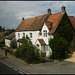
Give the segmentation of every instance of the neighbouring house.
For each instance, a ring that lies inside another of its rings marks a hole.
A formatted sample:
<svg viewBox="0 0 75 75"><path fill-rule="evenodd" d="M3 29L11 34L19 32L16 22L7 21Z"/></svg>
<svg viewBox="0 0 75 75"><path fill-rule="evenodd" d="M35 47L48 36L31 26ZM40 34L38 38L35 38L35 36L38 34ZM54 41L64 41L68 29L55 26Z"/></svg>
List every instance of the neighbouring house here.
<svg viewBox="0 0 75 75"><path fill-rule="evenodd" d="M72 24L73 28L73 38L72 43L71 43L73 48L75 48L75 17L73 16L69 16L69 18Z"/></svg>
<svg viewBox="0 0 75 75"><path fill-rule="evenodd" d="M12 33L5 37L5 45L9 47L10 47L11 41L13 41L15 38L15 32L12 32Z"/></svg>
<svg viewBox="0 0 75 75"><path fill-rule="evenodd" d="M52 50L49 46L49 40L50 38L54 38L53 34L57 32L60 33L61 36L65 37L65 38L68 42L70 38L70 40L73 38L71 38L73 35L73 27L71 22L68 16L67 15L65 8L65 6L62 6L61 8L61 12L53 14L52 13L50 7L47 11L49 12L46 14L35 17L27 19L22 18L22 22L20 24L17 28L15 32L14 31L14 36L17 42L17 44L18 48L21 44L21 42L20 42L23 37L26 37L26 35L30 38L33 44L38 47L41 51L45 52L47 57L51 54L49 53L53 51ZM8 43L6 38L5 43L6 45L10 45L9 41Z"/></svg>

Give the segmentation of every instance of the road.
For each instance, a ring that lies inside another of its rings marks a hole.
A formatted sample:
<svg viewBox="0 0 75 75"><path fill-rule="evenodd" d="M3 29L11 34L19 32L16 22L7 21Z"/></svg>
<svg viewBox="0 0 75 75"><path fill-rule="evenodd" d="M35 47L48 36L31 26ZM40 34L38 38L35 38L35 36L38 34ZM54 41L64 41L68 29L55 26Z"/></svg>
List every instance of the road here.
<svg viewBox="0 0 75 75"><path fill-rule="evenodd" d="M9 56L5 57L2 50L0 52L0 61L5 64L9 66L10 67L12 67L8 69L14 68L18 70L20 70L18 71L22 74L75 74L75 62L73 62L75 58L75 57L73 57L69 58L69 60L68 62L67 60L60 62L47 62L34 65L36 64L32 65L34 64L27 64L23 61L17 58L16 58L9 54L7 55ZM0 70L2 69L3 71L5 74L7 72L9 71L11 71L5 68L3 70L2 68L4 67L0 66ZM72 58L72 61L69 61L71 60ZM2 71L0 72L1 74ZM7 71L5 72L4 71Z"/></svg>
<svg viewBox="0 0 75 75"><path fill-rule="evenodd" d="M15 69L11 68L0 62L0 74L21 74L19 72L14 70Z"/></svg>

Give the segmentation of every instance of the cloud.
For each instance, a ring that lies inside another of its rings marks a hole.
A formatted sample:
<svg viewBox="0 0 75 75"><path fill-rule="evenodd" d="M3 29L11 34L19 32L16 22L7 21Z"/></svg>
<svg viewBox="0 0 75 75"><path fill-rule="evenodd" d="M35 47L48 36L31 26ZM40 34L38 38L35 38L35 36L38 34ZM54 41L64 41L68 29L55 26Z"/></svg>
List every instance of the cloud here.
<svg viewBox="0 0 75 75"><path fill-rule="evenodd" d="M15 15L18 20L21 20L23 16L25 19L30 18L36 16L34 15L38 13L36 12L22 12L24 13L19 13Z"/></svg>
<svg viewBox="0 0 75 75"><path fill-rule="evenodd" d="M22 17L26 18L24 19L30 18L36 16L43 15L41 14L46 14L47 13L47 9L50 8L51 8L52 13L56 13L61 12L61 7L62 5L66 6L66 10L68 15L75 16L75 9L74 11L75 7L75 1L0 1L0 25L2 25L4 27L12 29L12 28L16 28L19 24L21 21Z"/></svg>

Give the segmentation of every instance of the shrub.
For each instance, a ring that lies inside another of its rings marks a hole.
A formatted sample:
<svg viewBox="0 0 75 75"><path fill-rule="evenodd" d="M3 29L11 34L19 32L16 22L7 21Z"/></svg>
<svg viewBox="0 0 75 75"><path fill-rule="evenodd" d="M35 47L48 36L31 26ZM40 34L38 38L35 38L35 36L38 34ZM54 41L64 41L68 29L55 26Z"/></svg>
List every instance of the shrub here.
<svg viewBox="0 0 75 75"><path fill-rule="evenodd" d="M64 52L68 51L68 47L66 46L68 46L68 42L62 37L59 37L59 34L57 32L55 35L54 33L54 38L49 40L49 46L50 46L52 50L52 55L48 58L53 60L55 59L58 60L64 59L66 57L66 53Z"/></svg>
<svg viewBox="0 0 75 75"><path fill-rule="evenodd" d="M6 45L4 44L0 44L0 47L4 47Z"/></svg>
<svg viewBox="0 0 75 75"><path fill-rule="evenodd" d="M17 43L15 39L11 41L10 47L13 48L17 48Z"/></svg>
<svg viewBox="0 0 75 75"><path fill-rule="evenodd" d="M0 47L4 47L5 46L5 42L4 38L0 40Z"/></svg>
<svg viewBox="0 0 75 75"><path fill-rule="evenodd" d="M23 37L23 42L22 46L19 47L16 52L16 57L20 58L27 62L28 63L37 63L41 60L40 59L39 49L37 48L33 45L28 37L24 38Z"/></svg>

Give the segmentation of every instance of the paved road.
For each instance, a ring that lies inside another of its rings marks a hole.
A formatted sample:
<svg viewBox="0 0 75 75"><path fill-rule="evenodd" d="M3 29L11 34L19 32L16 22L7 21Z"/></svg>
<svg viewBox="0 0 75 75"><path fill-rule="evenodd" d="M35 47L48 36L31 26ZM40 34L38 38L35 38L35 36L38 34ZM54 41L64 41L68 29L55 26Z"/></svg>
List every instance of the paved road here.
<svg viewBox="0 0 75 75"><path fill-rule="evenodd" d="M7 56L9 57L5 57L3 54L3 52L1 49L0 54L0 61L1 61L7 64L7 65L11 65L9 66L14 67L19 70L23 73L28 74L75 74L75 62L63 61L58 63L52 62L48 62L40 64L35 65L31 65L27 64L21 60L14 57L10 55Z"/></svg>
<svg viewBox="0 0 75 75"><path fill-rule="evenodd" d="M0 62L0 74L21 74L19 72L14 70L15 69L11 68Z"/></svg>

